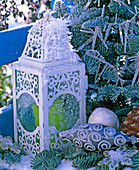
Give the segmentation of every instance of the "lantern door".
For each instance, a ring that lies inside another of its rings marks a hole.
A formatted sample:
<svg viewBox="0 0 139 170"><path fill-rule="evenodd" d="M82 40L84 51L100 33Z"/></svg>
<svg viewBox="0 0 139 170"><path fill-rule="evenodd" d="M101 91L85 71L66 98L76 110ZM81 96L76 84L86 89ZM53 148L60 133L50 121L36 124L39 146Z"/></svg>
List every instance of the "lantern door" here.
<svg viewBox="0 0 139 170"><path fill-rule="evenodd" d="M32 156L44 149L43 141L43 117L42 104L40 101L42 93L41 89L41 72L31 69L31 71L30 72L30 68L22 66L14 65L13 68L13 93L14 99L14 130L15 142L22 146L26 152Z"/></svg>
<svg viewBox="0 0 139 170"><path fill-rule="evenodd" d="M82 124L86 122L85 101L85 84L86 80L85 73L84 63L79 63L77 64L69 64L55 67L46 72L44 75L47 76L47 102L46 100L48 107L48 126L49 128L46 127L46 131L45 135L50 139L46 139L45 147L48 149L53 148L57 149L61 147L64 147L65 143L59 141L62 140L57 136L58 132L59 132L73 128L77 123L77 122L81 122Z"/></svg>

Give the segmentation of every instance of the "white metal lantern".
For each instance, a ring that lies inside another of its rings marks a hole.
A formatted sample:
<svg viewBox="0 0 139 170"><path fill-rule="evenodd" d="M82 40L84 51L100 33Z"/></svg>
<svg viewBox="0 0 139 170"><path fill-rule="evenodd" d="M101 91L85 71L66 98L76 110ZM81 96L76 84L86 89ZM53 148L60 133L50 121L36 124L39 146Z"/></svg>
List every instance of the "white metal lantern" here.
<svg viewBox="0 0 139 170"><path fill-rule="evenodd" d="M19 61L13 64L13 87L14 109L14 125L15 141L22 146L26 152L32 156L45 149L64 147L65 144L60 140L57 134L58 131L66 130L71 128L80 120L81 124L86 122L85 104L85 94L86 84L85 68L84 64L78 61L78 57L69 42L70 34L67 26L67 22L59 19L54 19L51 15L47 15L44 19L38 21L30 30L28 36L26 45L22 55L19 59Z"/></svg>

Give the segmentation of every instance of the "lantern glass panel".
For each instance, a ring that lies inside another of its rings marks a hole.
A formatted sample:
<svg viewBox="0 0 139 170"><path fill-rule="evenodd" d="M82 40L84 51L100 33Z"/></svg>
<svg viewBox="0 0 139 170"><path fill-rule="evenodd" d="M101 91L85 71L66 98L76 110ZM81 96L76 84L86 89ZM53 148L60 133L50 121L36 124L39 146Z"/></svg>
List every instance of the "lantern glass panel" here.
<svg viewBox="0 0 139 170"><path fill-rule="evenodd" d="M76 123L79 118L80 107L79 106L79 102L75 96L71 94L67 93L65 94L63 94L56 98L53 103L49 108L49 125L51 126L55 126L58 131L62 131L65 130L72 128Z"/></svg>
<svg viewBox="0 0 139 170"><path fill-rule="evenodd" d="M39 107L37 106L35 101L31 95L26 93L23 93L19 98L17 101L17 109L18 115L17 113L18 118L20 121L24 129L29 132L33 132L39 124Z"/></svg>

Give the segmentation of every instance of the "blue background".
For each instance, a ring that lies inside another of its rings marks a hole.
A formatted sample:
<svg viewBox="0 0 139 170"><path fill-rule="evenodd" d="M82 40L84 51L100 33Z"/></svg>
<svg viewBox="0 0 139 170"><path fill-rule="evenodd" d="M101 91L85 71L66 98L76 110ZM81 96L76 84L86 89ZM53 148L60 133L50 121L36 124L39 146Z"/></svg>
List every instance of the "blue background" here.
<svg viewBox="0 0 139 170"><path fill-rule="evenodd" d="M2 65L10 63L15 61L19 59L17 58L20 57L23 51L24 47L26 43L28 32L28 31L31 27L33 25L31 25L21 28L19 28L14 30L4 31L0 32L0 66L2 66Z"/></svg>

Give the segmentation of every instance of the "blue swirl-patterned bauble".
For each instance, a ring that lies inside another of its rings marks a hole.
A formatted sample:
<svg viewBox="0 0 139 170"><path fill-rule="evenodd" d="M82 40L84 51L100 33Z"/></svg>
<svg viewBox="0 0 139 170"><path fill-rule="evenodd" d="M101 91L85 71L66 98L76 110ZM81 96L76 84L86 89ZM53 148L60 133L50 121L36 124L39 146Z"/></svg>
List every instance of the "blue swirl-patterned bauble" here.
<svg viewBox="0 0 139 170"><path fill-rule="evenodd" d="M99 150L106 150L111 149L114 147L116 147L124 145L125 143L129 143L133 141L137 142L136 141L136 138L132 136L133 137L130 137L123 133L118 131L115 129L111 127L103 125L98 123L93 123L95 124L88 124L82 125L76 128L72 128L72 129L60 132L59 135L62 138L73 143L76 147L82 147L86 150L90 151Z"/></svg>

